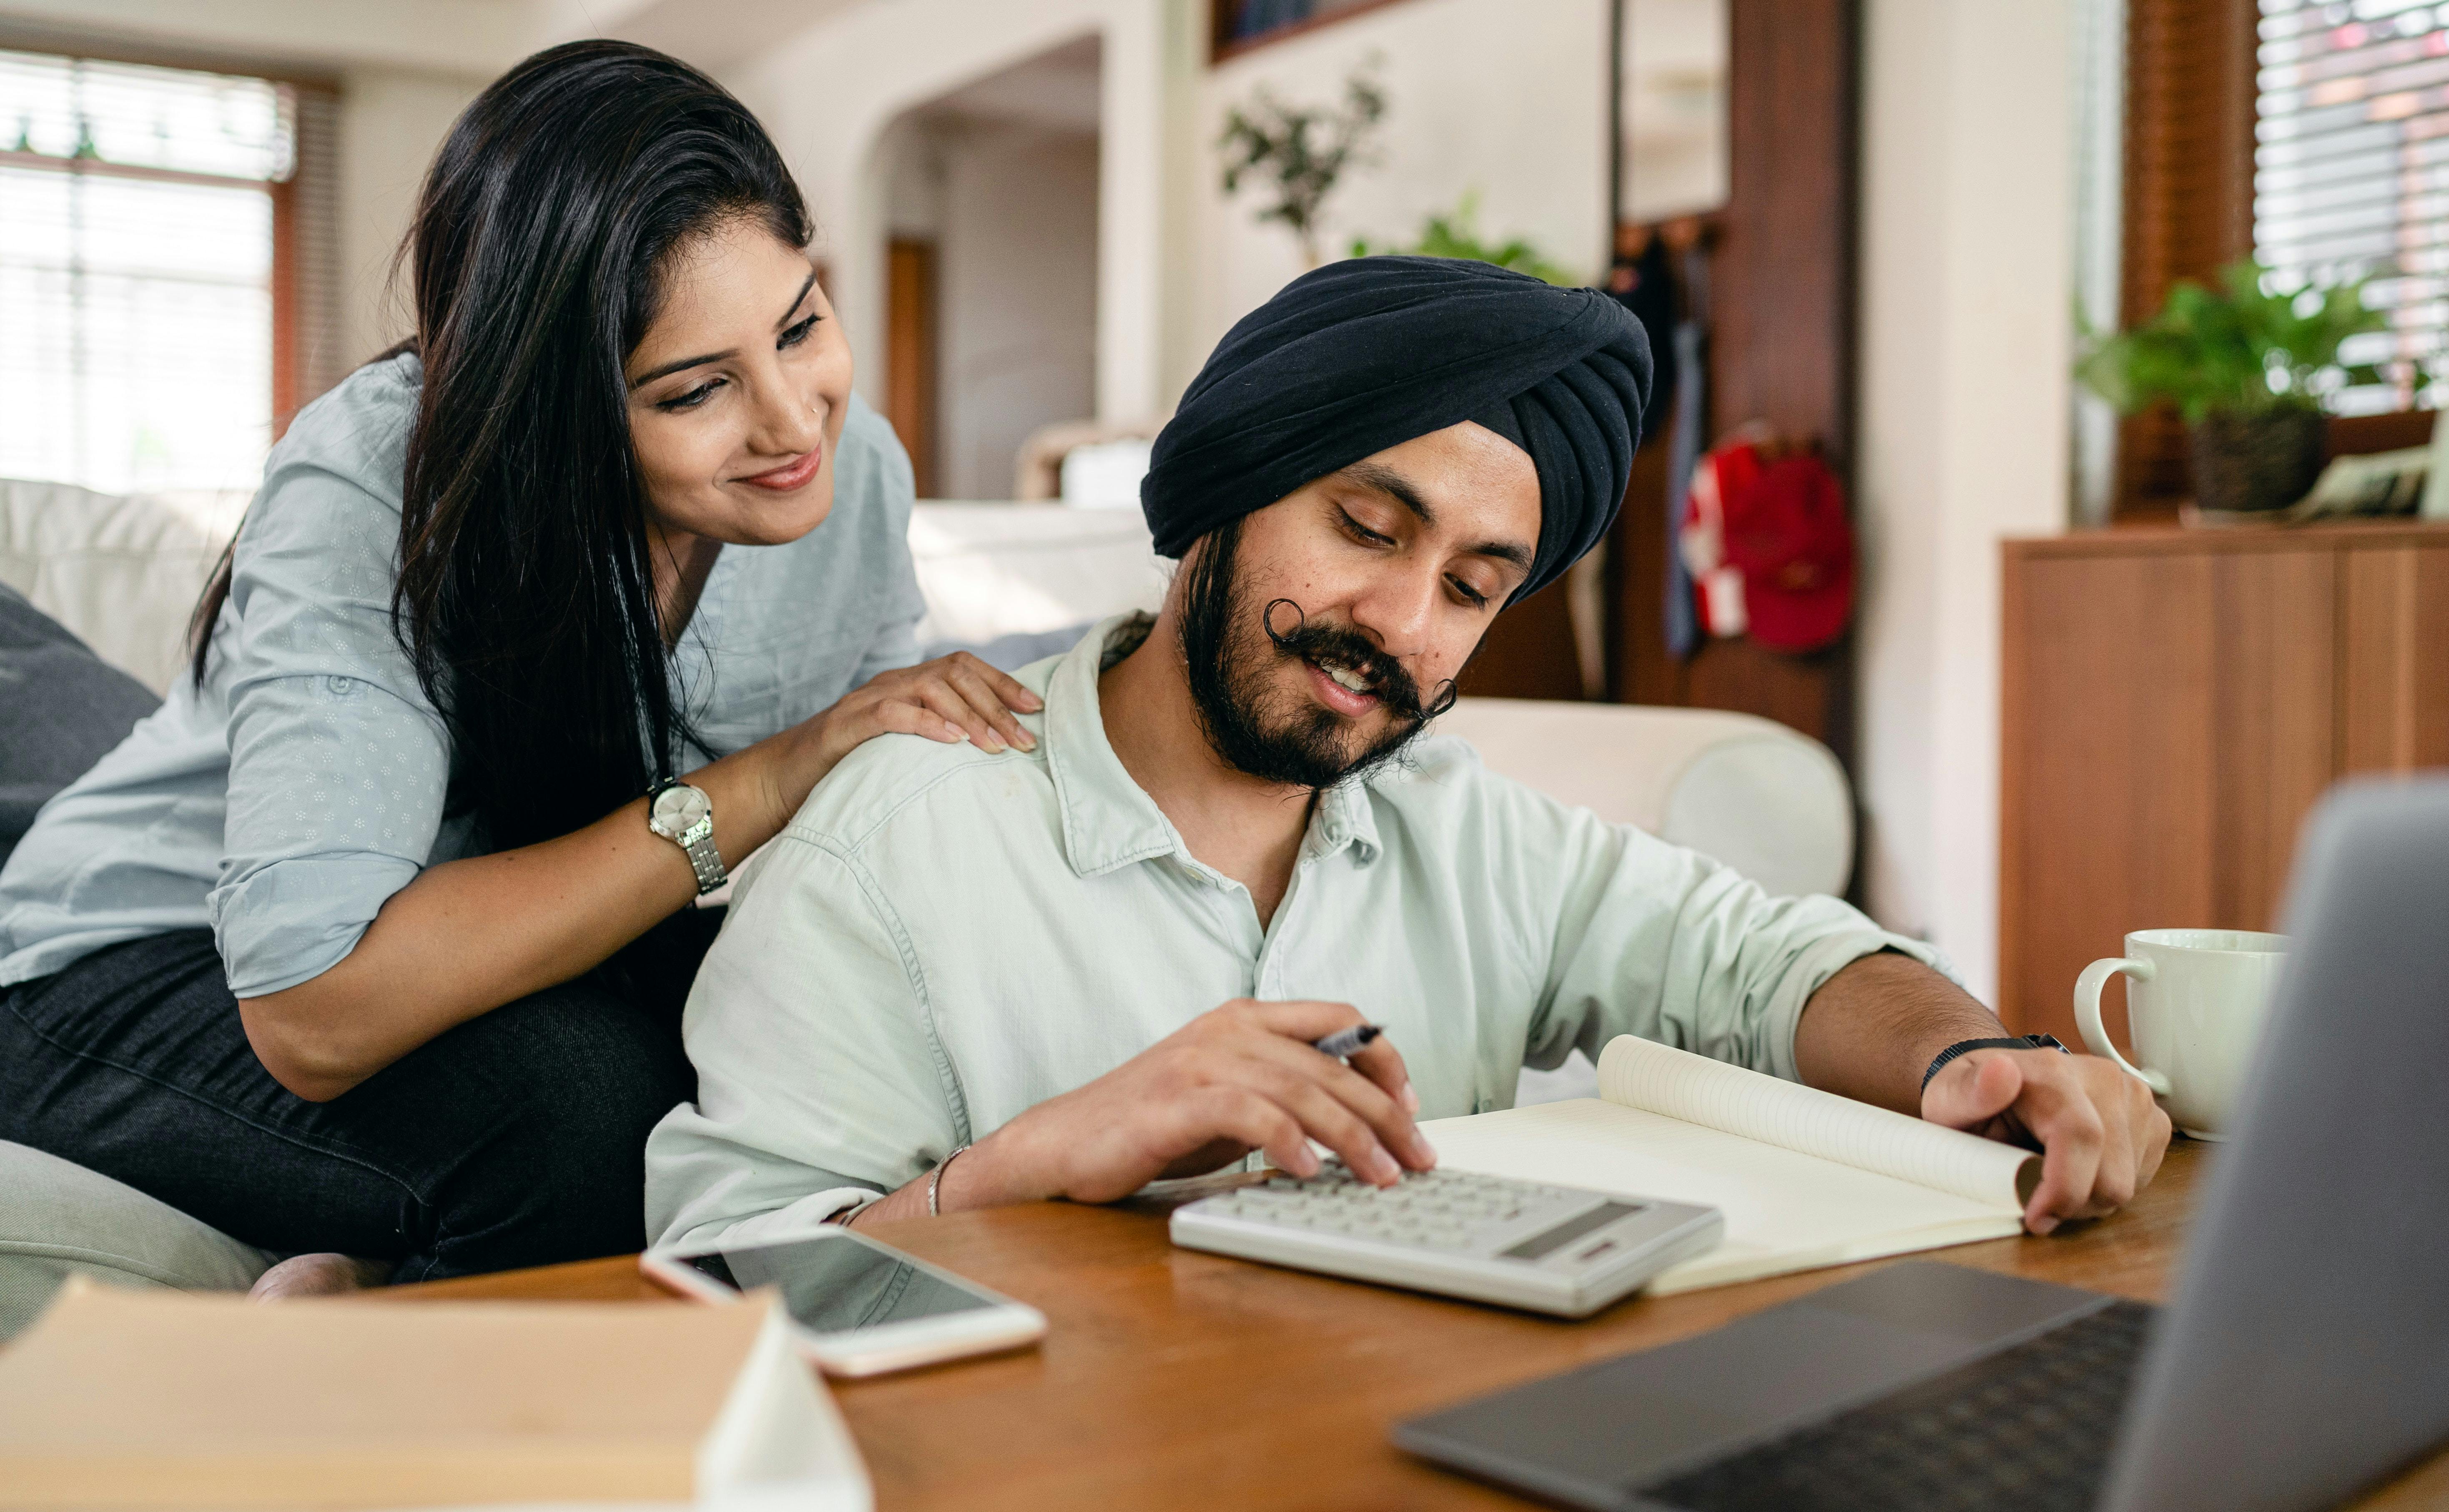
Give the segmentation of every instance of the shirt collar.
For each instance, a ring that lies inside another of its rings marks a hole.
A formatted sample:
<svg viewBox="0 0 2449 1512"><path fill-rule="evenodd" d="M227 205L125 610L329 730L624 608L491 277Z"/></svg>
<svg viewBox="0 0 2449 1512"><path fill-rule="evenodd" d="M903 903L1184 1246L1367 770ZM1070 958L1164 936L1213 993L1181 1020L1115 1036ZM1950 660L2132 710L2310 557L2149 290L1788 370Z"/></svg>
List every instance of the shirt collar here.
<svg viewBox="0 0 2449 1512"><path fill-rule="evenodd" d="M1099 677L1106 649L1137 617L1124 613L1098 622L1056 665L1048 682L1042 728L1049 767L1057 794L1067 856L1077 875L1092 876L1159 855L1177 854L1192 860L1173 826L1151 797L1135 783L1112 749L1105 731L1099 696ZM1381 849L1371 804L1361 782L1345 782L1324 791L1313 813L1302 852L1309 859L1323 858L1350 846L1362 865L1375 860Z"/></svg>
<svg viewBox="0 0 2449 1512"><path fill-rule="evenodd" d="M1340 783L1321 794L1304 848L1314 858L1328 856L1349 846L1354 849L1356 862L1365 866L1375 861L1381 848L1365 779Z"/></svg>

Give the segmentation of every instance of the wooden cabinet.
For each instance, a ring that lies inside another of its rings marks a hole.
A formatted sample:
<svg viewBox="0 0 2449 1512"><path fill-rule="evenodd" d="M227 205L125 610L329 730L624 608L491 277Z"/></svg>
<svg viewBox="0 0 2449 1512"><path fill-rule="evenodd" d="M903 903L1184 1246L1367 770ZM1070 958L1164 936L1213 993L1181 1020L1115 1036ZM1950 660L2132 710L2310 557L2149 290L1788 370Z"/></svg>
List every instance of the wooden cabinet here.
<svg viewBox="0 0 2449 1512"><path fill-rule="evenodd" d="M2127 930L2153 927L2274 928L2301 821L2323 791L2343 775L2449 765L2449 527L2355 525L2284 530L2119 529L2003 544L2000 1015L2011 1027L2075 1042L2070 995L2076 973L2091 959L2119 953ZM2122 1007L2106 1015L2122 1037Z"/></svg>

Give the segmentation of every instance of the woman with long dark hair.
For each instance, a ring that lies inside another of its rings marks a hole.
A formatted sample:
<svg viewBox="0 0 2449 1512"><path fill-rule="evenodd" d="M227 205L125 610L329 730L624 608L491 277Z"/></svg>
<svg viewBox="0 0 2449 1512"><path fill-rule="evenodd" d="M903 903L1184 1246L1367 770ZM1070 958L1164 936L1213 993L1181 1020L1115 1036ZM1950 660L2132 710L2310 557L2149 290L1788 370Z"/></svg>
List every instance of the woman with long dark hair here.
<svg viewBox="0 0 2449 1512"><path fill-rule="evenodd" d="M114 1176L253 1245L295 1255L284 1279L312 1290L387 1265L407 1280L618 1252L642 1242L640 1148L650 1126L695 1089L678 1040L678 1009L720 911L687 907L781 828L845 751L883 731L1029 745L1011 711L1038 707L1020 685L965 656L915 666L920 604L905 543L912 474L887 426L850 394L851 356L805 253L812 232L800 192L755 118L702 73L642 47L587 41L535 55L489 87L455 124L427 178L409 243L417 334L297 416L200 615L194 667L157 714L47 809L0 873L0 1135Z"/></svg>

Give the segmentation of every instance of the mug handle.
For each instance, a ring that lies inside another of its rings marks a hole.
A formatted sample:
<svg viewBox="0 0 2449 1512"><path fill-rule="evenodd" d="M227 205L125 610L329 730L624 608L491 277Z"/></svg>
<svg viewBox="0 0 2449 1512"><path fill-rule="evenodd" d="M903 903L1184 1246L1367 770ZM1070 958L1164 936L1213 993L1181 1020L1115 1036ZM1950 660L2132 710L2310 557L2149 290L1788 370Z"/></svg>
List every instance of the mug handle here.
<svg viewBox="0 0 2449 1512"><path fill-rule="evenodd" d="M2084 968L2073 989L2073 1009L2082 1039L2092 1053L2107 1059L2149 1087L2158 1097L2168 1097L2171 1086L2166 1075L2131 1064L2115 1048L2106 1031L2100 1014L2100 995L2110 976L2123 972L2138 982L2149 982L2156 975L2156 965L2149 960L2127 958L2106 958L2094 961Z"/></svg>

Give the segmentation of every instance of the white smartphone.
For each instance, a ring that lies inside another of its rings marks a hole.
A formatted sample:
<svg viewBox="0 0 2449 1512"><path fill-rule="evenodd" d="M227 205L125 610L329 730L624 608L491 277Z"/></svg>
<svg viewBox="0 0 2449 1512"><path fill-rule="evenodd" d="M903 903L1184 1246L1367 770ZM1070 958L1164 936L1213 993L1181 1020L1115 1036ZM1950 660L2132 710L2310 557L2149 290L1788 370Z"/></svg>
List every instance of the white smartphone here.
<svg viewBox="0 0 2449 1512"><path fill-rule="evenodd" d="M778 1289L800 1351L831 1376L862 1377L1028 1345L1043 1336L1047 1320L1036 1311L838 1225L828 1225L805 1234L715 1249L649 1251L641 1256L641 1270L650 1278L682 1294L709 1302L729 1302L759 1287Z"/></svg>

